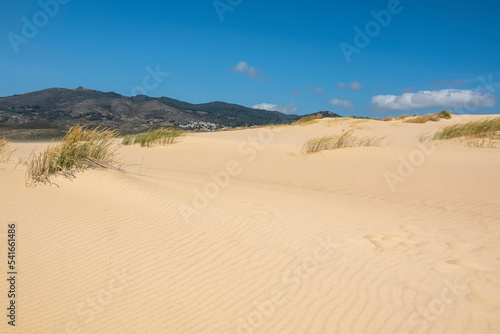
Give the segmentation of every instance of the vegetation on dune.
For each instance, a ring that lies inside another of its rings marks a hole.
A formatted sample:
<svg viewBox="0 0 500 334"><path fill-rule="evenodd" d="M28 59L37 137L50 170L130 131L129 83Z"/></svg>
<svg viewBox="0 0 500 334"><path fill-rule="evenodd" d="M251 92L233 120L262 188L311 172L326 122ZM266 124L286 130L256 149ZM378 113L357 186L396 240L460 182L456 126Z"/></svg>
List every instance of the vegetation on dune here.
<svg viewBox="0 0 500 334"><path fill-rule="evenodd" d="M38 183L50 183L49 177L56 174L72 175L72 170L82 170L91 167L110 167L116 162L115 157L116 148L113 141L118 137L118 132L101 128L87 129L80 126L70 128L60 143L48 147L42 152L38 154L32 154L26 162L27 167L26 178L28 185L35 185Z"/></svg>
<svg viewBox="0 0 500 334"><path fill-rule="evenodd" d="M441 119L449 119L451 118L453 113L449 111L444 110L440 112L433 114L427 114L422 116L418 116L417 114L410 116L406 114L401 115L394 118L391 116L387 116L387 117L383 119L383 121L402 120L406 123L425 123L429 121L433 121L435 122L440 120Z"/></svg>
<svg viewBox="0 0 500 334"><path fill-rule="evenodd" d="M2 139L0 139L0 163L8 162L12 153L12 152L8 147L8 140L4 138Z"/></svg>
<svg viewBox="0 0 500 334"><path fill-rule="evenodd" d="M490 142L495 139L500 139L500 116L492 119L473 121L468 123L451 125L439 131L430 138L433 140L442 140L458 138L469 140L480 139L489 140Z"/></svg>
<svg viewBox="0 0 500 334"><path fill-rule="evenodd" d="M178 137L182 136L182 131L175 129L169 129L161 128L159 129L133 135L129 135L125 136L122 142L123 145L130 145L139 144L143 147L151 147L155 145L165 145L172 144Z"/></svg>
<svg viewBox="0 0 500 334"><path fill-rule="evenodd" d="M444 110L440 112L433 114L428 114L421 116L419 116L409 117L403 120L403 122L408 123L425 123L429 121L437 122L441 119L450 119L452 116L452 112Z"/></svg>
<svg viewBox="0 0 500 334"><path fill-rule="evenodd" d="M349 147L359 147L380 146L387 136L381 137L364 137L360 138L354 135L353 134L353 130L348 130L339 135L325 136L317 138L309 139L303 144L302 151L303 154L309 154L316 153L320 152L324 150L330 150Z"/></svg>

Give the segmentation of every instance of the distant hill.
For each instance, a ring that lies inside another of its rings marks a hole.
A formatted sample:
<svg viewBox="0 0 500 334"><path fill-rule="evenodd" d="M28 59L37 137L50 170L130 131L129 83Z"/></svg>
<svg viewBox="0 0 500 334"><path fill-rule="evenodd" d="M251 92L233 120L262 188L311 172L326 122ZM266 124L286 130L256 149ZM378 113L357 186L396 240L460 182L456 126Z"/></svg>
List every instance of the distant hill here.
<svg viewBox="0 0 500 334"><path fill-rule="evenodd" d="M320 115L322 119L323 118L335 118L342 117L342 116L330 111L322 111L318 112L304 115L301 115L300 118L305 118L311 116L315 116Z"/></svg>
<svg viewBox="0 0 500 334"><path fill-rule="evenodd" d="M199 104L194 104L165 97L158 98L141 95L130 97L111 92L103 92L81 87L75 89L53 88L23 94L0 98L0 130L13 129L65 129L72 125L78 124L92 126L99 125L127 132L134 132L143 131L153 126L184 126L198 122L213 123L218 127L233 127L291 123L305 116L285 114L275 111L261 110L223 102L214 102ZM341 117L334 113L326 111L321 112L323 117Z"/></svg>

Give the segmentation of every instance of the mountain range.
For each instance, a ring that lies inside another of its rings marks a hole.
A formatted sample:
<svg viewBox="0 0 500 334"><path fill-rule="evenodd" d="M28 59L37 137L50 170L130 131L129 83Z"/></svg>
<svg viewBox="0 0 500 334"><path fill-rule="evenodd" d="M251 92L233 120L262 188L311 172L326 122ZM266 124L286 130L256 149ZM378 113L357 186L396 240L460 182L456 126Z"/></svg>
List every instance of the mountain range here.
<svg viewBox="0 0 500 334"><path fill-rule="evenodd" d="M0 130L12 129L16 130L27 129L66 129L72 125L78 124L88 126L94 126L98 125L120 130L125 133L138 132L143 131L154 126L161 127L178 126L192 128L202 128L207 126L211 129L274 124L285 124L293 122L310 115L301 116L274 111L255 109L219 101L200 104L194 104L166 97L152 97L141 95L130 97L111 92L103 92L81 87L73 89L53 88L0 98ZM329 111L321 112L323 117L342 117L337 114Z"/></svg>

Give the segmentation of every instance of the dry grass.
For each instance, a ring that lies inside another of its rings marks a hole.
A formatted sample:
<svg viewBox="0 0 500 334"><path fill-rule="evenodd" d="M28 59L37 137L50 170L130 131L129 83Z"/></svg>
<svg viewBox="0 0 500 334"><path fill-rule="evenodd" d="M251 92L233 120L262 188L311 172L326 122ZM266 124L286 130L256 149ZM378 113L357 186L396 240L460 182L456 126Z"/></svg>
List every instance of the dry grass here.
<svg viewBox="0 0 500 334"><path fill-rule="evenodd" d="M448 119L452 117L452 112L447 111L443 110L441 112L433 114L427 114L419 117L417 113L412 116L405 114L398 116L394 119L393 116L388 116L381 120L384 121L403 120L403 122L408 123L425 123L429 121L438 121L441 119ZM375 116L374 120L379 120Z"/></svg>
<svg viewBox="0 0 500 334"><path fill-rule="evenodd" d="M155 145L167 145L173 143L176 139L182 135L181 130L160 128L160 129L155 130L137 134L135 135L129 135L125 136L122 142L123 145L130 145L139 144L143 147L151 147Z"/></svg>
<svg viewBox="0 0 500 334"><path fill-rule="evenodd" d="M118 132L100 128L90 129L86 129L80 126L75 126L70 129L60 143L47 147L46 150L38 154L32 154L26 163L27 167L26 176L26 181L28 185L35 185L38 183L50 184L49 176L60 174L68 176L73 176L72 171L77 170L82 170L91 167L110 167L116 163L115 156L116 147L114 141L118 136Z"/></svg>
<svg viewBox="0 0 500 334"><path fill-rule="evenodd" d="M9 161L10 160L10 156L14 152L10 150L8 146L8 140L4 138L2 139L0 139L0 163L4 163Z"/></svg>
<svg viewBox="0 0 500 334"><path fill-rule="evenodd" d="M428 114L421 116L407 117L409 116L405 115L406 116L403 122L408 123L425 123L429 121L433 121L436 122L440 120L441 119L450 119L452 116L452 112L446 111L444 110L440 112L433 114Z"/></svg>
<svg viewBox="0 0 500 334"><path fill-rule="evenodd" d="M469 144L476 146L492 146L495 140L500 139L500 116L492 119L474 121L463 124L457 124L444 128L432 136L430 140L440 140L459 139L464 140Z"/></svg>
<svg viewBox="0 0 500 334"><path fill-rule="evenodd" d="M426 134L422 134L418 137L417 138L417 142L420 143L425 143L429 141L432 137L432 135Z"/></svg>
<svg viewBox="0 0 500 334"><path fill-rule="evenodd" d="M349 147L357 147L380 146L387 136L381 137L366 137L360 138L353 135L353 130L348 130L339 135L325 136L318 138L309 139L303 144L302 151L303 154L309 154L316 153L320 152L324 150L330 150Z"/></svg>

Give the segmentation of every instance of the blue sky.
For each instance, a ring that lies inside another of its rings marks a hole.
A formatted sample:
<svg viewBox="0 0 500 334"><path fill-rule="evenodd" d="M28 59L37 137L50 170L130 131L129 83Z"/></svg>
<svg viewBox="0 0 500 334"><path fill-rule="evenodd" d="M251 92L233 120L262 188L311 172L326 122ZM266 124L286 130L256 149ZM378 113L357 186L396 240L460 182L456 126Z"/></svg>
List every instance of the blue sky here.
<svg viewBox="0 0 500 334"><path fill-rule="evenodd" d="M496 1L429 1L425 0L355 1L281 1L243 0L145 1L139 2L58 0L24 1L0 0L2 10L0 14L0 97L53 87L75 88L79 86L129 95L144 91L151 96L166 96L194 103L202 103L216 100L301 114L329 110L345 115L376 116L433 112L447 109L462 113L499 113L496 100L500 90L500 3Z"/></svg>

